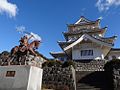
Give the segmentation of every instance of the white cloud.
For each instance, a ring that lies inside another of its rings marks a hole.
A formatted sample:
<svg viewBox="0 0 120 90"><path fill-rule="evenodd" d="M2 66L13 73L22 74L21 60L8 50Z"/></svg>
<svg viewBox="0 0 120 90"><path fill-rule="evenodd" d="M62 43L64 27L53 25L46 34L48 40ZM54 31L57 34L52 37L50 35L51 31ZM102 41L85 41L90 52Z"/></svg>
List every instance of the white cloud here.
<svg viewBox="0 0 120 90"><path fill-rule="evenodd" d="M16 32L17 31L21 33L22 33L27 29L23 26L17 26L16 28Z"/></svg>
<svg viewBox="0 0 120 90"><path fill-rule="evenodd" d="M5 13L3 12L7 13L10 17L15 17L17 13L18 8L17 8L16 4L11 4L13 3L8 2L8 0L0 0L0 13Z"/></svg>
<svg viewBox="0 0 120 90"><path fill-rule="evenodd" d="M17 31L24 36L25 34L28 38L31 37L30 39L32 41L36 40L41 41L41 37L39 35L32 32L31 33L27 32L25 26L18 26L16 27L16 31ZM30 36L32 35L33 37Z"/></svg>
<svg viewBox="0 0 120 90"><path fill-rule="evenodd" d="M108 10L111 6L120 6L120 0L98 0L96 4L96 8L97 6L99 11L104 11Z"/></svg>
<svg viewBox="0 0 120 90"><path fill-rule="evenodd" d="M101 15L98 19L102 20L103 18Z"/></svg>

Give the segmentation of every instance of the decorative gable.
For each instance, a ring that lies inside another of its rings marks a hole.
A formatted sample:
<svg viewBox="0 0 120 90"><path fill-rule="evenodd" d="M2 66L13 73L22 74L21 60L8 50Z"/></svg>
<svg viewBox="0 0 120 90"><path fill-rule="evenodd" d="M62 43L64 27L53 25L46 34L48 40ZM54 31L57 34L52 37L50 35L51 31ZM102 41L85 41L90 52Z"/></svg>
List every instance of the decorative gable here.
<svg viewBox="0 0 120 90"><path fill-rule="evenodd" d="M83 16L81 16L81 18L74 24L82 24L91 22L91 21L87 19Z"/></svg>

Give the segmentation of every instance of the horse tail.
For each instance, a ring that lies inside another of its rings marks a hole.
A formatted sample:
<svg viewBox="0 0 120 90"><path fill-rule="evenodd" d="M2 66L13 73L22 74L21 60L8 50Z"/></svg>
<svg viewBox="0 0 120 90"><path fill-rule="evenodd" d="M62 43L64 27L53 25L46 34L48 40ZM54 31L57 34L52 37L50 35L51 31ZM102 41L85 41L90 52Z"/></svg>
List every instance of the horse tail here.
<svg viewBox="0 0 120 90"><path fill-rule="evenodd" d="M18 49L18 46L16 46L12 48L10 54L12 55L16 53L16 49Z"/></svg>
<svg viewBox="0 0 120 90"><path fill-rule="evenodd" d="M10 53L12 56L14 49L14 48L12 48Z"/></svg>

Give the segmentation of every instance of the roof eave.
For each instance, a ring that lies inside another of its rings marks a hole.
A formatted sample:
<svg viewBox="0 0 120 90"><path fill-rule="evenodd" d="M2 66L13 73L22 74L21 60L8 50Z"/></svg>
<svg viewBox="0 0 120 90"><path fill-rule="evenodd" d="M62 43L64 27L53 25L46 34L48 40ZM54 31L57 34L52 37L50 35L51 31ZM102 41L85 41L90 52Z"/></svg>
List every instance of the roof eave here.
<svg viewBox="0 0 120 90"><path fill-rule="evenodd" d="M103 44L104 46L111 47L114 45L112 44L108 44L110 43L103 42L98 39L92 37L87 34L83 34L85 35L82 35L79 39L68 46L64 48L64 52L65 51L71 48L80 42L85 38L83 37L87 37L95 42L100 43L98 44Z"/></svg>
<svg viewBox="0 0 120 90"><path fill-rule="evenodd" d="M55 58L59 57L57 56L65 55L65 53L63 52L50 52L50 55L54 57Z"/></svg>

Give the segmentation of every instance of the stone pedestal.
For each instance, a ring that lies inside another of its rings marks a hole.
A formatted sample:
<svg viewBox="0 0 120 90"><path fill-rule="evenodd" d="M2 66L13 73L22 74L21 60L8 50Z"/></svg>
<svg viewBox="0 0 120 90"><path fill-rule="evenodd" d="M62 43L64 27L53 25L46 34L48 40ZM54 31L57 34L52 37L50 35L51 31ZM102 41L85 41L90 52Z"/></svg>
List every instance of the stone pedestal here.
<svg viewBox="0 0 120 90"><path fill-rule="evenodd" d="M41 90L42 80L42 76L43 70L39 68L32 66L19 66L16 65L12 66L0 66L0 90Z"/></svg>

